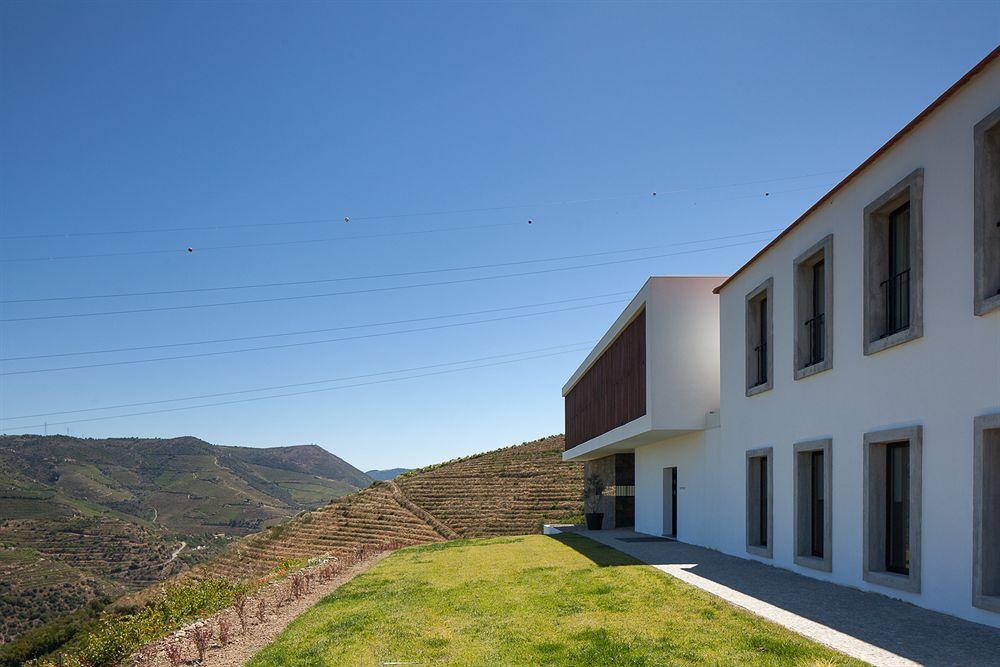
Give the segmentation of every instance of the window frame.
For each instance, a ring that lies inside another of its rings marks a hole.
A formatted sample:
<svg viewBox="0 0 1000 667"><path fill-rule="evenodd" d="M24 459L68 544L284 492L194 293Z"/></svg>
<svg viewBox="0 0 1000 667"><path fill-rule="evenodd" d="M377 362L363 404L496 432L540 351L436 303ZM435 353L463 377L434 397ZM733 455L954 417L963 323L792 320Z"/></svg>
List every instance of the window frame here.
<svg viewBox="0 0 1000 667"><path fill-rule="evenodd" d="M833 323L834 315L833 234L828 234L793 260L794 318L793 376L796 381L833 368ZM823 261L824 285L824 310L823 317L824 355L822 360L808 364L809 341L805 325L807 311L815 318L812 288L814 279L812 273L813 268L819 261Z"/></svg>
<svg viewBox="0 0 1000 667"><path fill-rule="evenodd" d="M922 207L924 173L923 168L919 167L865 207L863 216L864 226L864 241L863 292L864 302L863 349L866 356L923 337L923 276ZM884 336L884 301L881 296L881 285L885 278L883 268L888 269L888 234L880 231L889 221L889 216L905 204L909 204L909 226L908 327Z"/></svg>
<svg viewBox="0 0 1000 667"><path fill-rule="evenodd" d="M826 438L795 443L793 447L794 474L793 485L794 531L794 561L797 565L827 572L832 572L832 439ZM812 456L818 452L823 453L823 536L824 548L823 557L812 555L812 531L814 527L812 523Z"/></svg>
<svg viewBox="0 0 1000 667"><path fill-rule="evenodd" d="M997 238L993 234L1000 235L1000 227L993 228L989 226L1000 224L997 219L987 219L989 197L1000 199L1000 193L990 188L1000 188L1000 183L990 183L990 167L1000 164L1000 145L991 151L988 145L988 134L995 132L1000 133L1000 107L974 125L974 228L973 232L974 248L974 315L981 316L1000 310L1000 291L993 294L986 294L991 287L998 287L995 275L991 286L987 273L991 258L987 256L987 237ZM1000 262L1000 257L993 257L993 262ZM1000 218L1000 210L995 217Z"/></svg>
<svg viewBox="0 0 1000 667"><path fill-rule="evenodd" d="M774 354L773 347L774 312L773 283L773 277L769 277L745 296L745 374L746 396L750 397L772 389L774 380L773 361ZM763 343L765 354L764 368L767 376L764 382L751 385L751 377L756 377L752 372L758 362L754 353L756 347L750 343L764 332ZM766 306L765 313L766 321L762 327L758 317L754 318L754 308L758 306L761 299L766 299Z"/></svg>
<svg viewBox="0 0 1000 667"><path fill-rule="evenodd" d="M864 581L881 586L919 594L921 586L921 560L922 452L922 425L916 425L869 432L864 434L863 525L863 555L862 564ZM887 570L885 553L886 535L886 446L904 441L909 443L909 484L908 541L910 556L909 573L904 575Z"/></svg>
<svg viewBox="0 0 1000 667"><path fill-rule="evenodd" d="M973 580L972 603L975 607L1000 614L1000 591L993 593L984 593L983 571L987 560L984 556L984 527L986 523L983 516L984 508L986 441L986 431L1000 431L1000 412L974 417L973 495ZM1000 544L989 544L989 548L993 549L992 564L1000 561ZM1000 542L1000 535L994 535L993 540ZM996 480L992 483L1000 484L1000 480ZM1000 456L1000 450L993 455Z"/></svg>
<svg viewBox="0 0 1000 667"><path fill-rule="evenodd" d="M774 466L773 447L763 447L746 451L746 551L751 554L769 559L773 558L773 537L774 527L773 516L774 482ZM764 509L758 514L766 524L766 544L759 544L759 540L755 534L760 532L760 522L754 523L752 510L756 504L758 510ZM766 463L766 475L754 479L752 463L753 459L764 459ZM759 490L761 477L766 479L767 496L763 504L759 501Z"/></svg>

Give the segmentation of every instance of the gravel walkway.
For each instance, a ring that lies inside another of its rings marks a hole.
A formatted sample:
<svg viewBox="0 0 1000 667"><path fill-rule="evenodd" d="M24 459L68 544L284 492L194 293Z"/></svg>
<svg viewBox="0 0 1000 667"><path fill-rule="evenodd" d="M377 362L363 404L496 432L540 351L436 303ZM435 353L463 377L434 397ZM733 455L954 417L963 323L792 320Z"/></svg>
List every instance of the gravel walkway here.
<svg viewBox="0 0 1000 667"><path fill-rule="evenodd" d="M962 620L881 595L806 577L790 571L676 541L624 542L621 538L648 537L629 530L589 531L573 528L562 528L621 551L647 563L668 574L841 652L875 665L953 665L972 666L1000 664L1000 630Z"/></svg>

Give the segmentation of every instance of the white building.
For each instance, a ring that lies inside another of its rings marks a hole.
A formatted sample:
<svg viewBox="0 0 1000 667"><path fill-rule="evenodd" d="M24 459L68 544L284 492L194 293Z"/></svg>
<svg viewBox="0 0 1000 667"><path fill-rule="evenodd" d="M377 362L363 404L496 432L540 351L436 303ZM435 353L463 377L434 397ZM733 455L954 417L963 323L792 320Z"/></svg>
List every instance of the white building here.
<svg viewBox="0 0 1000 667"><path fill-rule="evenodd" d="M1000 52L998 48L728 279L654 278L644 287L563 389L567 410L567 460L584 460L616 489L606 508L605 526L629 524L632 510L638 532L667 535L838 583L874 591L985 624L1000 626Z"/></svg>

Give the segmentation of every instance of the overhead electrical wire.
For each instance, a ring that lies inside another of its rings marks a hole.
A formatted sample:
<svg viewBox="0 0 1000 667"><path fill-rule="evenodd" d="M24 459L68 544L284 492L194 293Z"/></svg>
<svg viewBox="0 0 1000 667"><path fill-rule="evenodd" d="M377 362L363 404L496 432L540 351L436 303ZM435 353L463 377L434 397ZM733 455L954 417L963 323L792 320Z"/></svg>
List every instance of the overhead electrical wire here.
<svg viewBox="0 0 1000 667"><path fill-rule="evenodd" d="M333 327L227 338L212 339L127 347L6 357L0 358L0 362L20 361L51 358L152 350L170 348L246 341L282 337L307 335L362 328L370 328L444 319L463 317L515 310L544 307L594 299L603 299L633 294L629 291L615 292L528 304L412 318L398 320L348 325Z"/></svg>
<svg viewBox="0 0 1000 667"><path fill-rule="evenodd" d="M42 233L0 236L0 240L10 240L93 237L98 236L167 233L195 231L218 231L222 230L324 224L345 221L366 222L409 218L493 212L531 208L538 208L660 196L667 196L689 192L706 191L795 180L806 178L846 173L846 168L791 176L704 186L699 186L613 196L560 200L547 202L484 207L462 208L380 215L354 216L347 214L336 217L326 217L309 219L266 222L183 226L164 228L149 228L114 230L93 230L74 232L46 232Z"/></svg>
<svg viewBox="0 0 1000 667"><path fill-rule="evenodd" d="M512 360L507 360L462 367L457 369L449 369L406 376L398 378L389 378L360 383L280 394L195 405L89 418L46 423L15 426L19 430L55 426L147 415L181 411L186 410L237 404L257 401L319 393L357 387L375 385L459 372L556 356L582 350L571 349L562 351L535 355Z"/></svg>
<svg viewBox="0 0 1000 667"><path fill-rule="evenodd" d="M120 404L43 413L39 413L0 418L2 422L34 418L146 406L166 403L199 400L266 391L270 391L374 377L451 366L549 351L566 348L575 348L586 345L588 350L595 341L591 340L501 354L462 360L371 373L280 385L276 385L231 391ZM575 350L562 350L570 352Z"/></svg>
<svg viewBox="0 0 1000 667"><path fill-rule="evenodd" d="M6 318L0 319L0 323L50 320L157 312L173 311L253 304L303 300L349 295L364 294L496 280L623 264L710 251L763 242L763 238L729 244L653 255L562 267L556 267L520 272L405 285L387 286L315 294L272 297L245 300L115 310Z"/></svg>
<svg viewBox="0 0 1000 667"><path fill-rule="evenodd" d="M574 306L560 309L552 309L538 312L526 313L454 323L407 329L309 341L216 351L130 360L114 361L69 366L1 372L0 377L5 377L52 372L138 364L155 362L219 356L249 352L293 348L339 342L430 331L538 316L622 303L625 299Z"/></svg>
<svg viewBox="0 0 1000 667"><path fill-rule="evenodd" d="M429 229L348 236L325 237L321 238L274 241L207 246L198 246L197 252L297 245L320 243L333 243L360 239L383 238L458 231L475 230L500 227L523 226L523 222L503 222L499 223L472 225L463 225ZM66 255L56 255L15 258L0 258L0 263L20 263L82 259L88 259L175 254L192 254L196 251L193 245L173 248ZM811 186L809 187L763 193L764 197L800 191L817 189L825 186ZM762 196L757 194L736 197L728 199L741 199ZM529 219L527 223L532 224L533 220Z"/></svg>
<svg viewBox="0 0 1000 667"><path fill-rule="evenodd" d="M560 261L675 247L768 234L781 231L781 228L770 228L749 232L686 241L588 253L494 263L418 270L403 272L338 277L307 280L249 284L131 292L8 299L0 300L0 304L32 303L132 297L141 297L251 289L299 286L361 280L406 277L439 273L487 269L538 263Z"/></svg>

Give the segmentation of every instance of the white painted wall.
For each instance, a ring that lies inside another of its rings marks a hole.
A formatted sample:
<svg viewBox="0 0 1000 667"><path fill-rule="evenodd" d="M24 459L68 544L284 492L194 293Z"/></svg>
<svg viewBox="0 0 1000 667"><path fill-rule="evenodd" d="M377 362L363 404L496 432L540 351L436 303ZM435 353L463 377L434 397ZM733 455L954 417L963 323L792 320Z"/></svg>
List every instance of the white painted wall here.
<svg viewBox="0 0 1000 667"><path fill-rule="evenodd" d="M636 457L636 529L643 533L662 534L662 469L673 465L679 468L679 539L816 577L908 600L919 605L1000 628L1000 615L972 607L972 554L973 418L978 415L1000 412L1000 310L979 318L973 312L973 126L1000 106L1000 61L994 62L724 288L718 304L722 329L705 322L705 307L715 304L683 289L665 301L671 309L647 310L650 415L592 440L593 452L583 453L586 444L565 453L564 459L604 456L599 450L618 451L634 449ZM863 353L863 209L916 168L923 168L923 337L867 357ZM916 424L923 425L922 548L921 592L914 594L866 583L862 577L863 436L866 432ZM801 380L794 381L793 259L828 234L833 234L833 368ZM799 441L832 438L832 573L794 565L793 444ZM745 397L745 295L771 276L774 280L773 390ZM746 553L746 450L773 446L773 560ZM721 428L703 429L705 412L712 409L712 384L721 376ZM706 358L716 346L709 338L720 331L720 376L699 376L714 367ZM629 308L640 307L650 292L645 288ZM590 364L588 360L567 384L567 390ZM683 365L689 349L698 351L690 365ZM608 335L629 319L627 309ZM606 338L588 359L595 358L610 339ZM696 308L698 315L685 322L688 308ZM680 427L696 429L689 432L660 430Z"/></svg>
<svg viewBox="0 0 1000 667"><path fill-rule="evenodd" d="M671 491L663 488L663 468L674 467L678 468L677 539L693 544L713 544L718 538L714 529L717 510L714 479L706 476L706 470L711 470L711 465L705 465L719 456L720 429L716 427L663 440L658 443L635 447L636 497L636 531L656 535L663 534L663 494Z"/></svg>
<svg viewBox="0 0 1000 667"><path fill-rule="evenodd" d="M1000 616L972 607L972 479L973 417L1000 410L1000 311L980 318L973 315L973 125L1000 106L1000 66L995 62L731 283L721 292L721 370L722 456L715 485L722 505L738 510L717 514L722 539L712 546L745 557L745 450L765 446L774 446L774 564L817 577L872 590L983 623L1000 626ZM919 166L923 168L924 337L865 358L862 349L863 237L862 212L865 206ZM913 595L862 581L862 437L865 432L909 424L923 424L922 591ZM834 234L834 368L799 381L793 381L793 259L827 234ZM826 437L833 438L833 571L829 575L793 565L792 443ZM768 277L774 277L774 389L749 398L745 397L744 296Z"/></svg>
<svg viewBox="0 0 1000 667"><path fill-rule="evenodd" d="M652 419L652 430L703 429L705 413L719 408L719 376L720 360L719 337L719 297L711 292L724 279L719 276L703 277L654 277L649 280L650 294L647 306L647 407ZM705 298L708 293L714 298Z"/></svg>
<svg viewBox="0 0 1000 667"><path fill-rule="evenodd" d="M646 310L646 414L577 446L564 453L564 460L584 460L602 457L616 451L631 451L638 443L651 442L670 436L702 429L706 412L719 409L719 298L712 290L726 278L722 276L662 276L649 279L562 388L565 396L642 308Z"/></svg>

